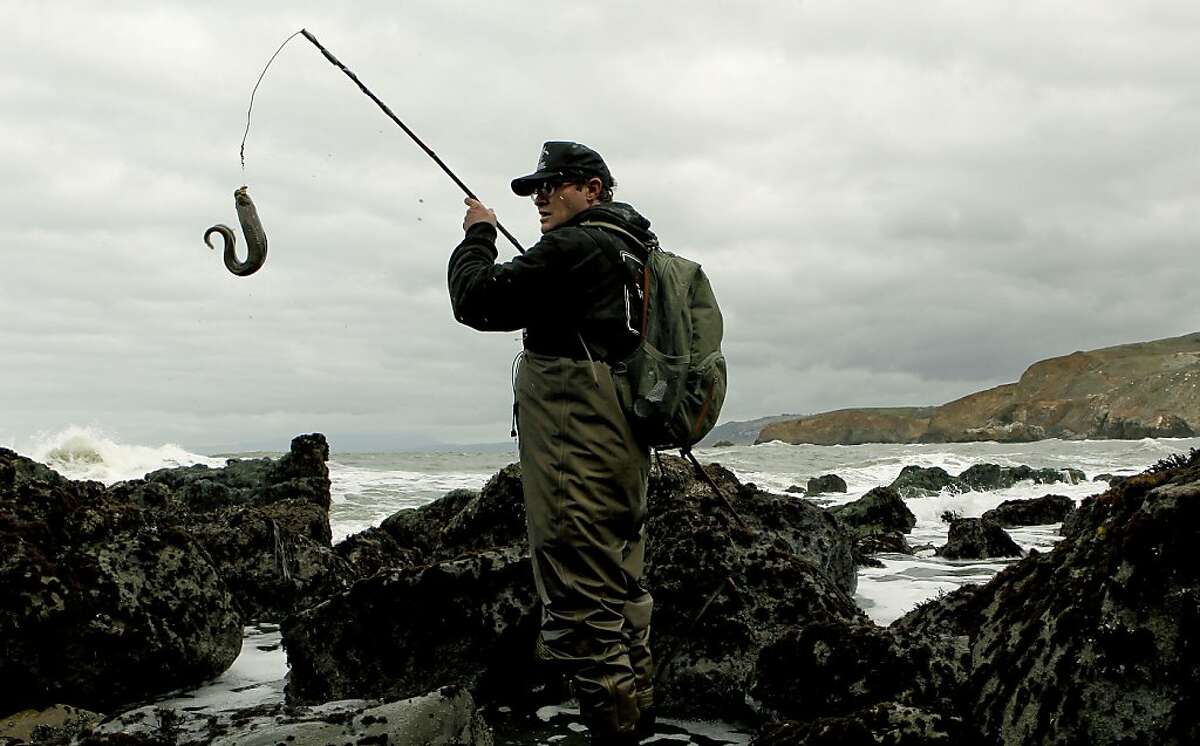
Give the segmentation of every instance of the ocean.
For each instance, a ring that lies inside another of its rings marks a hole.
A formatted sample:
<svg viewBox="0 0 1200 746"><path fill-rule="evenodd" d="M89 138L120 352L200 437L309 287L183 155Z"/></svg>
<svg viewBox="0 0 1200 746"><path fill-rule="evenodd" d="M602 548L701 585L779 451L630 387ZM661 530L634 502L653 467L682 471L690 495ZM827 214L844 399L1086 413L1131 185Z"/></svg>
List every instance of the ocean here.
<svg viewBox="0 0 1200 746"><path fill-rule="evenodd" d="M908 542L913 546L945 544L948 526L940 517L948 510L965 517L977 516L1006 500L1038 497L1050 493L1066 495L1077 501L1104 490L1107 485L1091 479L1101 473L1127 475L1139 472L1166 456L1200 447L1200 438L1187 439L1070 441L1052 440L1018 444L980 443L899 445L877 444L826 447L775 443L697 450L700 461L721 463L743 480L768 491L783 493L791 485L805 485L809 477L834 473L846 480L848 493L814 497L823 507L853 501L872 488L890 483L905 465L938 466L955 475L977 463L1080 469L1088 479L1076 484L1037 485L1026 481L1004 490L941 495L907 501L918 520ZM500 468L517 459L515 442L510 450L370 453L343 453L331 442L330 474L332 486L331 525L335 542L378 523L396 511L425 504L456 488L479 488ZM199 463L221 467L227 458L277 456L272 453L196 454L174 445L135 445L118 443L93 429L73 427L42 440L23 453L70 477L111 483L138 477L153 469ZM930 548L915 555L879 555L883 568L861 568L856 600L872 619L885 626L925 600L969 582L985 582L1013 560L953 561L935 556ZM165 703L223 709L280 700L286 666L277 629L267 626L247 629L243 655L225 675L205 687L176 695ZM749 737L732 727L681 723L676 726L696 744L746 743ZM1058 525L1011 529L1009 533L1023 549L1049 550L1057 542ZM562 713L547 712L550 721Z"/></svg>

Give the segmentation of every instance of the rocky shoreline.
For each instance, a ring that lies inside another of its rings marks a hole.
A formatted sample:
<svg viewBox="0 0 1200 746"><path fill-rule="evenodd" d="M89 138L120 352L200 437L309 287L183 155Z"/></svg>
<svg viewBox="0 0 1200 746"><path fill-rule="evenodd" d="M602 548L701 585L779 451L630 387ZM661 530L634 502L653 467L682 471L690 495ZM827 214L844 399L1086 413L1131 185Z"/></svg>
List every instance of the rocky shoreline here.
<svg viewBox="0 0 1200 746"><path fill-rule="evenodd" d="M535 726L534 713L550 696L514 672L526 671L537 622L537 603L528 566L518 466L505 467L479 491L459 490L331 546L327 443L317 434L298 437L281 460L231 460L225 468L171 468L113 486L71 481L15 453L0 448L0 579L10 591L0 602L0 702L22 727L0 724L0 745L33 742L103 744L293 743L499 743ZM945 556L997 556L1009 526L1064 522L1057 548L1023 557L991 581L932 600L885 628L870 621L852 600L858 571L877 552L912 552L905 538L915 521L905 502L946 489L992 489L1016 480L1076 481L1082 473L979 465L957 476L913 467L853 502L827 509L798 496L766 493L715 464L705 467L738 511L734 517L682 460L664 456L652 474L646 580L656 599L652 644L658 658L658 705L664 716L717 718L751 724L756 744L1193 743L1200 739L1200 717L1191 703L1200 687L1195 625L1200 616L1200 560L1193 549L1200 496L1200 453L1168 460L1075 505L1054 495L1003 506L981 518L946 517L953 524ZM157 696L210 679L230 666L250 620L280 621L288 661L287 702L214 716L144 705ZM838 482L823 475L818 491L836 490Z"/></svg>
<svg viewBox="0 0 1200 746"><path fill-rule="evenodd" d="M1071 353L1037 362L1027 368L1018 381L981 391L935 407L909 407L844 409L800 417L765 419L751 442L762 443L777 440L793 444L850 445L869 443L937 443L986 441L1027 442L1050 438L1093 439L1182 438L1196 436L1200 421L1200 332L1178 337ZM714 431L712 438L725 437L726 430ZM742 432L732 422L728 433Z"/></svg>

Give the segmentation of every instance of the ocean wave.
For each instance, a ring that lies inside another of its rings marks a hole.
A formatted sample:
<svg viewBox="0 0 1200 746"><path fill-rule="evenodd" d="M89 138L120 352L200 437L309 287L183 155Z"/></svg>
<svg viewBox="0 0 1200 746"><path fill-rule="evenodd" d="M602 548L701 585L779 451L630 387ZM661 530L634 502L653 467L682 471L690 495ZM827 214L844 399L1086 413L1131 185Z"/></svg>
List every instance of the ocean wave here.
<svg viewBox="0 0 1200 746"><path fill-rule="evenodd" d="M216 467L223 466L226 461L193 453L175 444L148 446L120 443L96 427L71 425L58 432L36 437L26 453L29 457L48 466L67 478L78 480L93 480L108 484L143 477L146 473L162 468L203 464Z"/></svg>

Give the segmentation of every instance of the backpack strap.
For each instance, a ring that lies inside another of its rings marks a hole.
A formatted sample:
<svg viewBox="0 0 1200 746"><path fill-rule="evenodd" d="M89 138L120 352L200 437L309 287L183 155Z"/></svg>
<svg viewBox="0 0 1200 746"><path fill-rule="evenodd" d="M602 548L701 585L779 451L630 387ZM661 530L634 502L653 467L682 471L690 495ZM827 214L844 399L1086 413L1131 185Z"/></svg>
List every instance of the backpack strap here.
<svg viewBox="0 0 1200 746"><path fill-rule="evenodd" d="M642 264L642 276L637 278L621 258L618 251L612 257L613 249L589 235L597 246L610 252L611 257L621 272L626 287L634 296L642 300L642 321L640 335L645 338L649 296L648 288L650 279L649 254L656 248L646 246L633 234L617 225L601 221L586 221L581 223L579 227L594 227L614 232L625 238L639 249L641 254L637 257Z"/></svg>
<svg viewBox="0 0 1200 746"><path fill-rule="evenodd" d="M619 234L628 239L636 246L640 249L643 256L638 257L644 261L647 257L652 248L643 243L639 238L629 231L616 224L604 221L599 221L589 220L578 224L582 227L596 227L612 231Z"/></svg>

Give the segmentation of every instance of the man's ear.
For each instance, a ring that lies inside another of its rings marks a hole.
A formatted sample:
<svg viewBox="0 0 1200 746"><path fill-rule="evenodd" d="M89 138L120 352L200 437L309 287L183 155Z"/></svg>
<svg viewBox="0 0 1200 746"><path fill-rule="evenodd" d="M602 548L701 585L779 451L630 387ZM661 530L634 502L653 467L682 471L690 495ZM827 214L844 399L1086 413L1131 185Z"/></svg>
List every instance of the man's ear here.
<svg viewBox="0 0 1200 746"><path fill-rule="evenodd" d="M603 191L603 183L601 179L597 177L593 177L586 182L585 189L585 196L589 203L598 201Z"/></svg>

